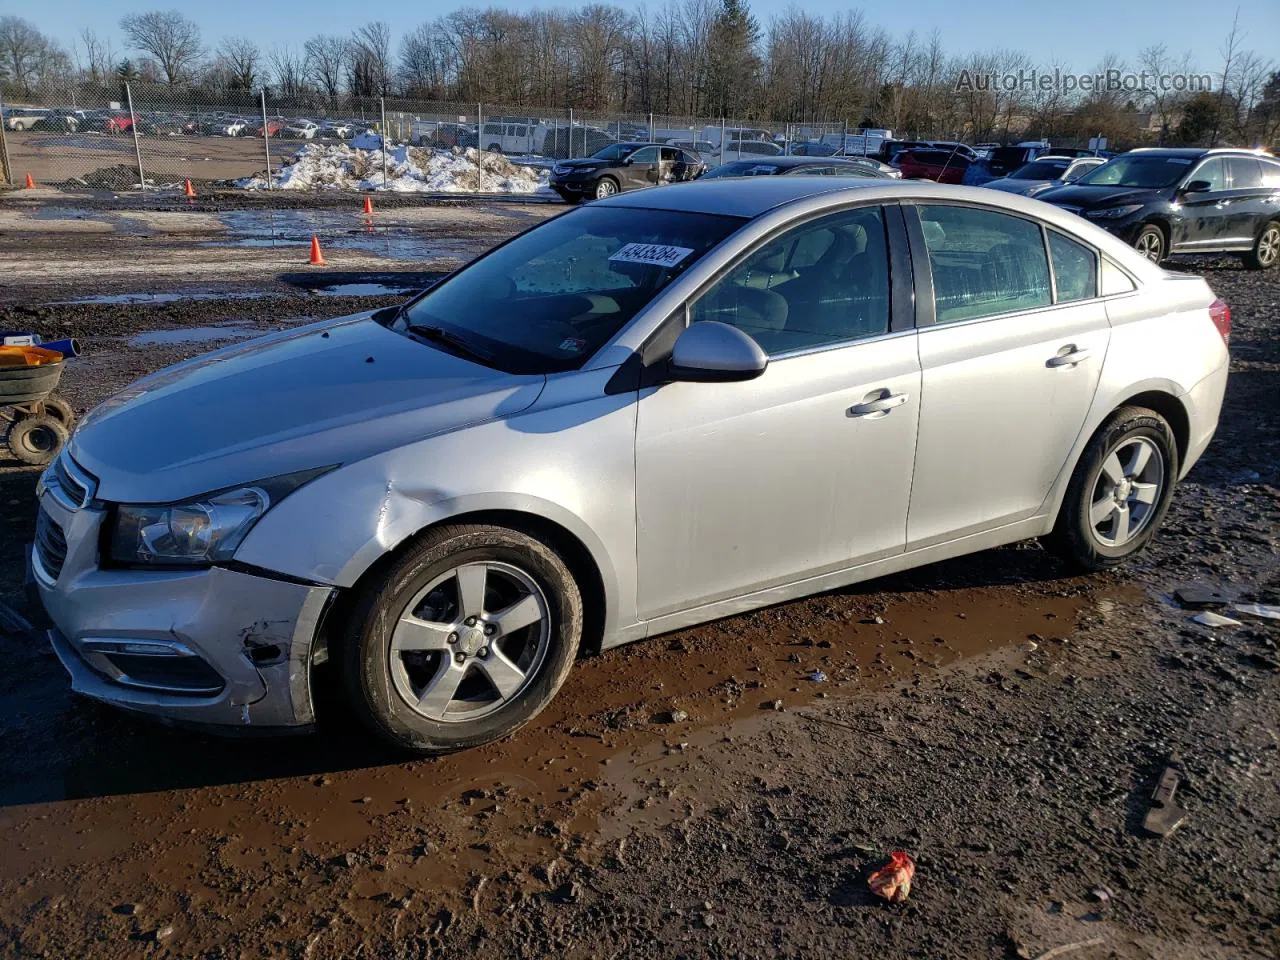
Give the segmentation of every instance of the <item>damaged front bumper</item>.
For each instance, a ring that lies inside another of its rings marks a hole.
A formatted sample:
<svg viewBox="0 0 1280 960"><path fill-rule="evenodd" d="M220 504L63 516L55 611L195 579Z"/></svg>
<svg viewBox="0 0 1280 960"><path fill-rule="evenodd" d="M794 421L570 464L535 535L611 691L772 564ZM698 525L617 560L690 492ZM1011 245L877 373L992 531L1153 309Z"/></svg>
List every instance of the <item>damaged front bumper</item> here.
<svg viewBox="0 0 1280 960"><path fill-rule="evenodd" d="M314 722L310 680L319 626L335 589L220 567L188 570L100 569L97 549L105 513L91 508L72 509L47 490L42 494L39 536L47 539L31 553L32 580L53 627L48 633L53 649L70 674L74 691L115 706L184 723L220 727L307 728Z"/></svg>

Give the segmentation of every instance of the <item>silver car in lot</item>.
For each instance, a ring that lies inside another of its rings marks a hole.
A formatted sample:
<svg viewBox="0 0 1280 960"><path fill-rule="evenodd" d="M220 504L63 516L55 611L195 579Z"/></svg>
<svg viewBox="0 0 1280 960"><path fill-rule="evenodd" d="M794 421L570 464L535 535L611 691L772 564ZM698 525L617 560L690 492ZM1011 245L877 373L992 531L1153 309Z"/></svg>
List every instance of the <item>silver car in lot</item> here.
<svg viewBox="0 0 1280 960"><path fill-rule="evenodd" d="M1154 536L1178 481L1202 454L1216 427L1227 376L1229 313L1201 278L1167 273L1089 222L1043 203L984 189L865 179L770 177L686 184L626 194L561 215L506 242L403 306L295 328L199 357L145 378L93 411L41 479L32 576L53 625L49 638L80 693L135 711L197 724L304 729L313 722L312 675L326 661L372 731L422 753L458 749L510 734L537 713L558 690L578 654L1024 538L1043 537L1074 566L1095 571L1123 562Z"/></svg>

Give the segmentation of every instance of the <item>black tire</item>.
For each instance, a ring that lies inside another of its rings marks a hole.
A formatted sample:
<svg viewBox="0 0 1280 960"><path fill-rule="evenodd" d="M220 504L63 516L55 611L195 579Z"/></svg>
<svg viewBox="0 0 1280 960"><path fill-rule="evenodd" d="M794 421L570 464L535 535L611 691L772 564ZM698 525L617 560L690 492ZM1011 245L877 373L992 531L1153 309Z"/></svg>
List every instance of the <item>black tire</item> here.
<svg viewBox="0 0 1280 960"><path fill-rule="evenodd" d="M1115 412L1096 432L1085 449L1071 477L1054 529L1045 544L1074 568L1092 572L1113 568L1142 550L1154 536L1166 513L1175 488L1180 467L1177 443L1169 423L1157 412L1141 407L1125 407ZM1154 503L1131 538L1117 546L1107 544L1091 520L1092 507L1101 501L1096 495L1107 481L1103 476L1103 467L1110 454L1136 439L1147 439L1162 458L1163 478Z"/></svg>
<svg viewBox="0 0 1280 960"><path fill-rule="evenodd" d="M49 395L43 400L44 412L58 420L70 430L74 424L75 418L74 410L64 398L54 395Z"/></svg>
<svg viewBox="0 0 1280 960"><path fill-rule="evenodd" d="M20 418L9 429L7 442L11 454L21 462L30 465L46 465L56 456L69 437L68 428L59 420L47 414Z"/></svg>
<svg viewBox="0 0 1280 960"><path fill-rule="evenodd" d="M597 181L593 190L593 199L604 199L610 196L616 195L620 191L619 184L611 177L606 176L601 178Z"/></svg>
<svg viewBox="0 0 1280 960"><path fill-rule="evenodd" d="M491 153L500 155L504 153L502 146L497 143L493 143L488 146L487 150Z"/></svg>
<svg viewBox="0 0 1280 960"><path fill-rule="evenodd" d="M1273 220L1266 223L1255 241L1253 249L1241 257L1242 261L1247 270L1263 270L1273 268L1280 259L1280 220Z"/></svg>
<svg viewBox="0 0 1280 960"><path fill-rule="evenodd" d="M1157 264L1163 261L1168 255L1168 246L1165 234L1161 227L1156 224L1147 224L1142 227L1134 241L1134 248L1150 261Z"/></svg>
<svg viewBox="0 0 1280 960"><path fill-rule="evenodd" d="M414 544L360 590L340 643L338 662L347 696L357 714L376 735L401 748L421 754L438 754L473 747L509 736L539 713L549 703L565 679L575 659L582 634L583 615L580 591L564 561L547 544L519 530L489 525L461 525L436 528ZM484 561L517 568L537 584L546 600L548 625L543 653L535 669L530 669L520 689L494 712L474 719L455 721L430 719L413 709L403 697L392 674L391 634L407 606L421 591L459 565Z"/></svg>

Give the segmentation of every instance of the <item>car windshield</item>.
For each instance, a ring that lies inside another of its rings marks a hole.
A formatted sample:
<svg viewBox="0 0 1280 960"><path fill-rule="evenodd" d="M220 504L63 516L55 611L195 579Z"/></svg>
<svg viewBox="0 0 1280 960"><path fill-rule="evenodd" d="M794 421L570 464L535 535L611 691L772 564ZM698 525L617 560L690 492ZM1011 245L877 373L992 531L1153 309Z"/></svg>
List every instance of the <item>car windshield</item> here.
<svg viewBox="0 0 1280 960"><path fill-rule="evenodd" d="M400 311L390 326L401 333L421 332L446 348L451 347L493 367L514 373L545 373L578 368L620 330L666 286L744 222L741 218L652 209L592 206L564 214L519 236L454 274Z"/></svg>
<svg viewBox="0 0 1280 960"><path fill-rule="evenodd" d="M1069 161L1053 161L1041 160L1025 164L1008 175L1010 179L1031 180L1051 180L1059 178L1069 165Z"/></svg>
<svg viewBox="0 0 1280 960"><path fill-rule="evenodd" d="M1094 169L1075 182L1081 185L1119 186L1125 187L1155 189L1172 186L1186 173L1192 162L1192 158L1172 156L1159 156L1135 154L1118 157Z"/></svg>
<svg viewBox="0 0 1280 960"><path fill-rule="evenodd" d="M593 159L612 161L618 161L624 159L638 149L639 145L635 144L631 144L615 143L603 148L592 155Z"/></svg>
<svg viewBox="0 0 1280 960"><path fill-rule="evenodd" d="M720 165L703 175L700 179L727 177L739 177L765 175L772 175L779 172L779 165L757 160L742 160L730 162Z"/></svg>

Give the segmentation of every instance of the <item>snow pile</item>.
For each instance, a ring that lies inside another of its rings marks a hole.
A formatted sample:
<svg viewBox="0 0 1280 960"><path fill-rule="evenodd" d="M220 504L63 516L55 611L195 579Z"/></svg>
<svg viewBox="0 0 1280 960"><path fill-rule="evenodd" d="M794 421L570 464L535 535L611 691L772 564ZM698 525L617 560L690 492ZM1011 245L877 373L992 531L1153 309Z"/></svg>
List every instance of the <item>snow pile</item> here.
<svg viewBox="0 0 1280 960"><path fill-rule="evenodd" d="M400 146L393 147L386 154L386 178L383 172L384 155L380 148L366 149L344 143L331 145L308 143L272 175L270 186L274 189L299 190L364 190L402 192L469 192L530 194L547 192L547 172L513 164L501 155L469 148L464 151ZM267 189L267 177L260 175L236 181L238 187L252 190ZM371 135L364 139L379 142L377 137ZM352 144L364 142L358 136Z"/></svg>

